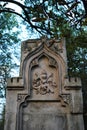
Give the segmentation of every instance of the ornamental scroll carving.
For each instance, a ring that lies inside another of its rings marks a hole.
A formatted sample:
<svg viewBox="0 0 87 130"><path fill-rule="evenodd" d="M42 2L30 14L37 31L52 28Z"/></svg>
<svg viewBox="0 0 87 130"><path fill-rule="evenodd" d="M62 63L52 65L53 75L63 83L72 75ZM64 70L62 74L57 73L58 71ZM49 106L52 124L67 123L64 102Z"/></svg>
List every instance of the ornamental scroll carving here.
<svg viewBox="0 0 87 130"><path fill-rule="evenodd" d="M31 68L32 74L32 88L36 94L44 95L47 94L54 94L56 90L58 85L57 80L58 76L57 69L57 62L53 59L50 57L45 56L47 55L43 55L40 57L33 60L35 61L32 61L31 64L32 70ZM36 61L38 62L33 62Z"/></svg>
<svg viewBox="0 0 87 130"><path fill-rule="evenodd" d="M44 69L43 71L42 69L41 74L35 73L35 76L33 77L35 77L33 81L33 88L36 92L36 94L40 94L43 95L49 93L54 93L54 90L57 86L56 82L54 81L54 77L53 73L50 73L50 76Z"/></svg>

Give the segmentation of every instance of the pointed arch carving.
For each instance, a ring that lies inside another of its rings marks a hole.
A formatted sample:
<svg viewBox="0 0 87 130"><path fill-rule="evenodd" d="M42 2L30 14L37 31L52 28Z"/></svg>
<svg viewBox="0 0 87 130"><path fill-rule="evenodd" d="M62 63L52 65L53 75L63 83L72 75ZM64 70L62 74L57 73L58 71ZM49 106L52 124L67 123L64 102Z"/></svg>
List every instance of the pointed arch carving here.
<svg viewBox="0 0 87 130"><path fill-rule="evenodd" d="M30 53L28 54L24 60L23 67L23 74L24 84L27 89L29 94L30 94L30 90L32 86L32 82L31 84L32 80L31 78L32 76L31 71L32 67L36 67L40 65L39 64L40 59L44 59L44 57L47 58L49 63L48 62L49 66L49 67L53 67L57 70L55 71L58 71L58 77L57 75L58 79L57 78L58 82L58 86L60 91L61 91L62 82L64 79L65 74L66 76L66 65L63 59L59 54L55 54L51 49L46 46L48 45L42 44L40 46ZM45 65L45 60L44 63Z"/></svg>

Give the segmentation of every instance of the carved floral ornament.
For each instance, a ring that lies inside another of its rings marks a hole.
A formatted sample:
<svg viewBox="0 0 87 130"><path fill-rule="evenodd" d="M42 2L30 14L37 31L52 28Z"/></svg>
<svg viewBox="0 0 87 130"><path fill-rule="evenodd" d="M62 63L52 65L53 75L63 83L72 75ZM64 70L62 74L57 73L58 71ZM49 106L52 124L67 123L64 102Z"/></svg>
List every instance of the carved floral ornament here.
<svg viewBox="0 0 87 130"><path fill-rule="evenodd" d="M54 77L53 73L49 73L51 74L49 76L48 73L44 70L42 70L41 74L35 73L35 77L33 81L33 89L36 90L36 94L40 94L43 95L49 93L54 93L54 88L58 87L57 86L57 85L54 81Z"/></svg>
<svg viewBox="0 0 87 130"><path fill-rule="evenodd" d="M57 68L57 65L58 67L57 63L54 58L53 58L49 56L44 53L43 54L39 56L32 60L30 67L31 65L31 69L32 67L31 72L33 68L34 69L35 68L37 69L33 70L34 71L35 71L33 75L32 76L32 87L36 94L40 94L43 95L48 94L46 93L53 94L55 89L56 87L57 89L57 84L55 80L57 80L53 77L55 77L57 70L56 72Z"/></svg>
<svg viewBox="0 0 87 130"><path fill-rule="evenodd" d="M46 37L42 37L41 39L37 39L37 41L32 41L31 39L31 44L28 43L28 41L24 42L22 48L22 49L24 52L25 58L27 54L33 52L34 51L41 46L46 46L56 53L56 54L64 52L63 51L63 45L62 40L49 39ZM33 42L33 46L32 44Z"/></svg>

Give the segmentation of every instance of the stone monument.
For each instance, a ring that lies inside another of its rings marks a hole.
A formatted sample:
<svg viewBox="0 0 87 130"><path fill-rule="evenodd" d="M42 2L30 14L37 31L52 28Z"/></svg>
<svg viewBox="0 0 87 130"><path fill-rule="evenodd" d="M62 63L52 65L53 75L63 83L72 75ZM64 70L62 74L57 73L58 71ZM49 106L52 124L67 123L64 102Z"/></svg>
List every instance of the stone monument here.
<svg viewBox="0 0 87 130"><path fill-rule="evenodd" d="M50 39L45 38L47 37L42 37L41 39L31 40L24 41L22 44L21 51L20 73L20 75L21 76L8 79L7 85L6 100L6 107L5 126L5 130L84 130L83 115L83 102L82 93L81 82L79 78L69 78L67 72L67 60L65 42L64 38L60 40Z"/></svg>

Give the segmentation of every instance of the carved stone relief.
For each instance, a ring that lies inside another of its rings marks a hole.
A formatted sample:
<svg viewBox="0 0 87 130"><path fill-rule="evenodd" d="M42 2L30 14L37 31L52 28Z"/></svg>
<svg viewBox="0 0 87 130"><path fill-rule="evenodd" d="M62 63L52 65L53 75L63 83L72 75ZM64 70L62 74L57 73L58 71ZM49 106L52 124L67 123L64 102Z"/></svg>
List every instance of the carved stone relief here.
<svg viewBox="0 0 87 130"><path fill-rule="evenodd" d="M24 101L26 96L29 94L18 94L17 99L18 102L20 103Z"/></svg>
<svg viewBox="0 0 87 130"><path fill-rule="evenodd" d="M57 64L55 60L53 58L51 61L50 57L48 60L48 57L44 56L42 56L39 60L38 58L38 64L36 64L32 64L33 68L32 69L32 86L33 92L34 90L36 94L44 95L48 93L50 94L54 94L55 92L55 90L58 86L58 82L57 84L58 80L57 82L58 75L56 69L57 71L56 65L57 67ZM35 60L33 61L37 61L37 60L37 59ZM34 66L33 66L33 65L36 65Z"/></svg>
<svg viewBox="0 0 87 130"><path fill-rule="evenodd" d="M72 100L71 97L71 95L69 94L61 94L60 96L63 100L65 103L70 104Z"/></svg>
<svg viewBox="0 0 87 130"><path fill-rule="evenodd" d="M42 70L41 74L35 73L34 77L35 77L33 81L33 89L36 90L36 93L39 94L43 95L47 93L54 93L54 88L58 86L57 85L55 81L54 83L54 77L53 73L50 73L50 75L44 70Z"/></svg>

